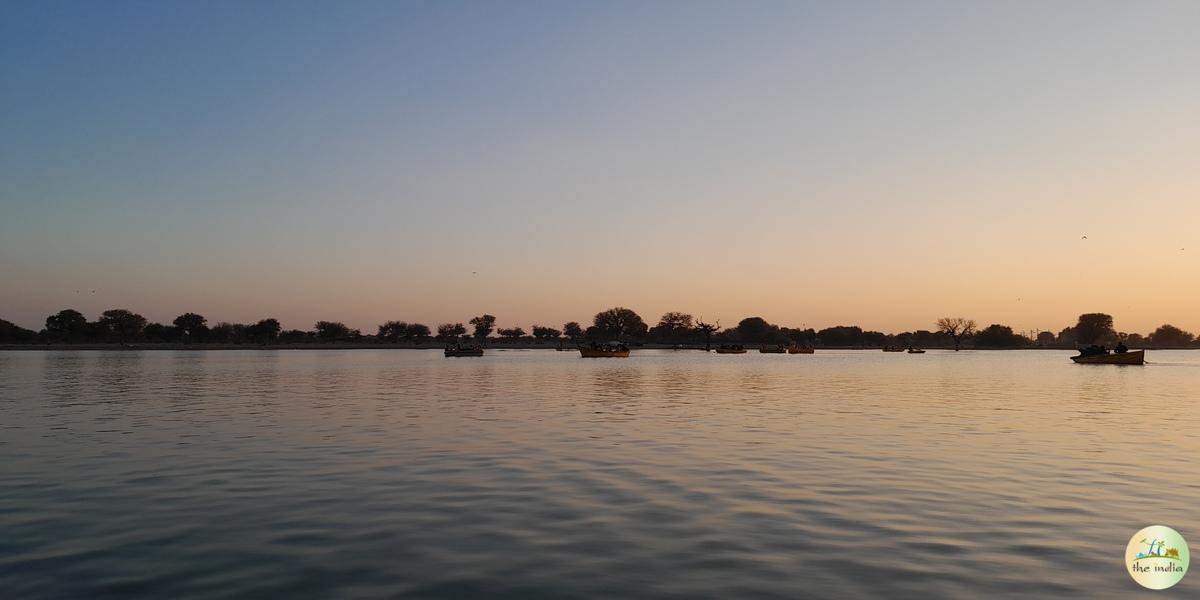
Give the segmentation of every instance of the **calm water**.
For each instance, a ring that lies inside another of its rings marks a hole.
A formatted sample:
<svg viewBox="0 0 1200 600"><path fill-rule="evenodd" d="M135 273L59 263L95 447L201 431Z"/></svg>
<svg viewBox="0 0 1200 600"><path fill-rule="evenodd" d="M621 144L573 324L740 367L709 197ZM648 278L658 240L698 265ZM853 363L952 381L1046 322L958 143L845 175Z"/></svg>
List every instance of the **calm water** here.
<svg viewBox="0 0 1200 600"><path fill-rule="evenodd" d="M584 359L563 351L500 351L482 358L446 359L435 351L113 352L0 352L0 588L3 598L415 597L446 598L815 597L1193 597L1200 593L1200 574L1192 573L1168 593L1141 591L1126 573L1122 554L1130 535L1148 524L1169 524L1200 548L1200 352L1151 352L1148 367L1077 366L1062 352L931 352L924 356L845 351L804 356L641 351L629 359Z"/></svg>

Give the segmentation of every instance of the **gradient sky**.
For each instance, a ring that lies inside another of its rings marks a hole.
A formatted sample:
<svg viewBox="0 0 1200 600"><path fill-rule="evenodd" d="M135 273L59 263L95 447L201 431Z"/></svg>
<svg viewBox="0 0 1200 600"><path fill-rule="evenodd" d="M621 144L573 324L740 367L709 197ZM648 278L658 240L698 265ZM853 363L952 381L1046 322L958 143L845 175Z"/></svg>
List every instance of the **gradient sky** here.
<svg viewBox="0 0 1200 600"><path fill-rule="evenodd" d="M504 326L584 320L610 305L629 306L653 323L664 310L682 310L730 325L751 314L793 327L856 324L885 331L930 328L938 316L957 315L1029 329L1060 329L1082 312L1109 311L1120 330L1147 332L1163 322L1200 330L1200 2L419 2L23 2L0 3L0 317L39 329L49 313L71 306L93 318L105 308L126 307L163 322L186 310L229 322L275 316L291 329L329 318L371 331L382 320L463 321L486 310Z"/></svg>

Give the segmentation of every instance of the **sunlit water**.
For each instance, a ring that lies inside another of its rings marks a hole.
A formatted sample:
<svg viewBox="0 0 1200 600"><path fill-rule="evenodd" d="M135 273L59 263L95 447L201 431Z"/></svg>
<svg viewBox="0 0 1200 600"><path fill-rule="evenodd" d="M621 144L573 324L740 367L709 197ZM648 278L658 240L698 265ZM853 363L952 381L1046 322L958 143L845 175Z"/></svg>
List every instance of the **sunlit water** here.
<svg viewBox="0 0 1200 600"><path fill-rule="evenodd" d="M494 351L482 358L445 359L436 351L0 352L0 595L6 598L395 597L465 598L1034 597L1126 598L1146 594L1126 574L1123 552L1130 535L1150 523L1173 526L1200 549L1200 352L1152 352L1146 367L1078 366L1056 351L895 354L831 350L808 356L638 351L629 359L582 359L570 351ZM1200 574L1192 573L1164 596L1185 597L1200 593Z"/></svg>

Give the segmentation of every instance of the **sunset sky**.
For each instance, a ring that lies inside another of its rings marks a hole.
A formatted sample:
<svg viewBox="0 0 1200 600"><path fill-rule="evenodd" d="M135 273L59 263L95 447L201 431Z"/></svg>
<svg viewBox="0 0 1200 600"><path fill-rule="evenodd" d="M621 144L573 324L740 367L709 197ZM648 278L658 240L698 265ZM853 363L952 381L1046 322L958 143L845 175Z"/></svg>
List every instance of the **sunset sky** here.
<svg viewBox="0 0 1200 600"><path fill-rule="evenodd" d="M1165 322L1200 332L1200 2L363 2L31 2L0 3L0 317L34 329L59 308L76 308L92 319L105 308L129 308L160 322L190 310L217 322L278 317L286 328L307 328L321 318L371 330L383 320L462 321L487 311L503 326L585 320L616 304L632 308L653 324L664 310L683 310L729 326L752 314L789 327L853 324L889 332L931 327L938 316L959 315L1024 330L1063 328L1082 312L1109 311L1122 331L1147 332Z"/></svg>

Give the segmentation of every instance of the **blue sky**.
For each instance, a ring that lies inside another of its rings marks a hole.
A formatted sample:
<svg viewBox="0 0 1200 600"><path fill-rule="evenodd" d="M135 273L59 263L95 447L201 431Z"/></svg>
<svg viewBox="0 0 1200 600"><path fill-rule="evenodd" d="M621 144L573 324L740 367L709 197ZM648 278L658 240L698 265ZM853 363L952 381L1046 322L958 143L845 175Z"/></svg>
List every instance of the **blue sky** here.
<svg viewBox="0 0 1200 600"><path fill-rule="evenodd" d="M960 3L636 2L575 3L29 2L0 5L0 278L19 284L0 290L0 317L36 327L48 313L70 306L90 315L119 305L162 321L189 310L228 321L276 316L294 328L332 317L366 329L390 317L437 323L492 311L506 325L581 319L614 304L630 305L651 320L665 310L683 310L733 320L755 313L789 325L855 323L887 330L927 327L944 312L1031 328L1061 327L1080 312L1105 309L1134 331L1165 321L1200 329L1200 318L1181 298L1200 290L1183 272L1198 267L1196 235L1200 122L1200 4L1185 2ZM1138 256L1094 261L1096 248L1137 244Z"/></svg>

